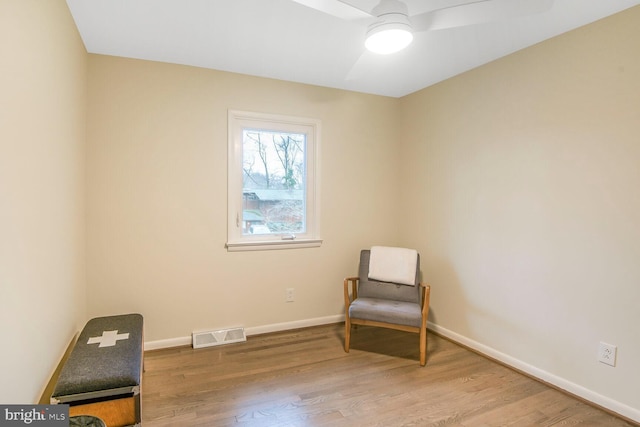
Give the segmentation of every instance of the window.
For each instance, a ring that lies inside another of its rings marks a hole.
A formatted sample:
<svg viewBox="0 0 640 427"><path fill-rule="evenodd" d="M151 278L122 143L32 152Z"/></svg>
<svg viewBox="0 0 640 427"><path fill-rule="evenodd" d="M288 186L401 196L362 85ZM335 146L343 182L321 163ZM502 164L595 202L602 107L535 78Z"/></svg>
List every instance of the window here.
<svg viewBox="0 0 640 427"><path fill-rule="evenodd" d="M319 142L320 121L313 119L236 111L229 111L228 138L228 236L227 247L229 251L275 249L318 246L322 243L318 235L317 151Z"/></svg>

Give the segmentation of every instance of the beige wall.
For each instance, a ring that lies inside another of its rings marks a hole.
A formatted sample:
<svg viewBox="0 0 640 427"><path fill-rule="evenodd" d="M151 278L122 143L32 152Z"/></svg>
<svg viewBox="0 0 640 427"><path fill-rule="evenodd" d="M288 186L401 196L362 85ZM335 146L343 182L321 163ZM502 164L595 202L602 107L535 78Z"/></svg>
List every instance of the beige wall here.
<svg viewBox="0 0 640 427"><path fill-rule="evenodd" d="M0 4L0 282L1 297L0 322L2 380L0 384L0 402L4 404L37 402L46 383L84 317L85 286L84 263L84 154L86 83L86 53L64 0L2 0Z"/></svg>
<svg viewBox="0 0 640 427"><path fill-rule="evenodd" d="M359 249L376 243L396 245L399 226L396 216L398 205L399 168L397 146L398 100L183 66L93 55L89 57L88 184L88 277L89 313L93 316L132 311L143 313L146 321L146 342L189 336L193 330L241 326L252 328L343 314L342 278L356 273ZM322 121L320 157L321 248L229 253L225 247L227 231L227 109L233 109L317 118ZM295 288L295 303L285 303L285 291L289 287Z"/></svg>
<svg viewBox="0 0 640 427"><path fill-rule="evenodd" d="M525 368L602 403L609 404L639 419L640 342L638 338L640 287L640 61L640 6L628 11L548 41L401 99L403 148L404 222L403 244L417 247L424 255L423 273L433 286L431 322L441 330L509 360L515 360ZM618 345L618 367L611 368L595 361L599 341Z"/></svg>

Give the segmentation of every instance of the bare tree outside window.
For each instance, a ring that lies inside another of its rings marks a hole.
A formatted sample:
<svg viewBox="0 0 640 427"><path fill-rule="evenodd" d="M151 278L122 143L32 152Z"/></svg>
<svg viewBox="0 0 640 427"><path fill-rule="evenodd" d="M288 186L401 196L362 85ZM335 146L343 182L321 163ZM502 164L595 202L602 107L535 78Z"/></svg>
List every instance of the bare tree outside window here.
<svg viewBox="0 0 640 427"><path fill-rule="evenodd" d="M243 234L253 234L288 233L293 234L305 232L305 158L306 134L276 132L257 129L243 129L242 135L243 151L242 163L243 167Z"/></svg>

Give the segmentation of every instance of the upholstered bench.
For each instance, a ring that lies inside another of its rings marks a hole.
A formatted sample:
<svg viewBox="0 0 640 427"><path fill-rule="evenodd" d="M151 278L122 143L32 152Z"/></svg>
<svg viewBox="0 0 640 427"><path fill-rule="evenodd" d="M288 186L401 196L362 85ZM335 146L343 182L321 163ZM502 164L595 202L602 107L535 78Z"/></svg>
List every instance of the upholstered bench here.
<svg viewBox="0 0 640 427"><path fill-rule="evenodd" d="M139 426L141 422L140 394L141 389L143 354L143 317L139 313L96 318L89 321L81 332L73 349L60 374L50 400L52 404L70 404L70 416L79 415L90 415L101 418L108 427Z"/></svg>

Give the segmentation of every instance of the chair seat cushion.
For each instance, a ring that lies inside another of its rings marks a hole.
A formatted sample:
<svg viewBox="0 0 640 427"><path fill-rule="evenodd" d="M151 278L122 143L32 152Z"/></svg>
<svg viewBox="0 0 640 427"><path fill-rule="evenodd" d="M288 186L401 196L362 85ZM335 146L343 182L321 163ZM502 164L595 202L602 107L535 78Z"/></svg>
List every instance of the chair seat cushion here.
<svg viewBox="0 0 640 427"><path fill-rule="evenodd" d="M376 321L417 327L421 326L422 313L420 305L416 303L365 297L359 297L353 301L349 307L349 316L353 319L360 319Z"/></svg>

